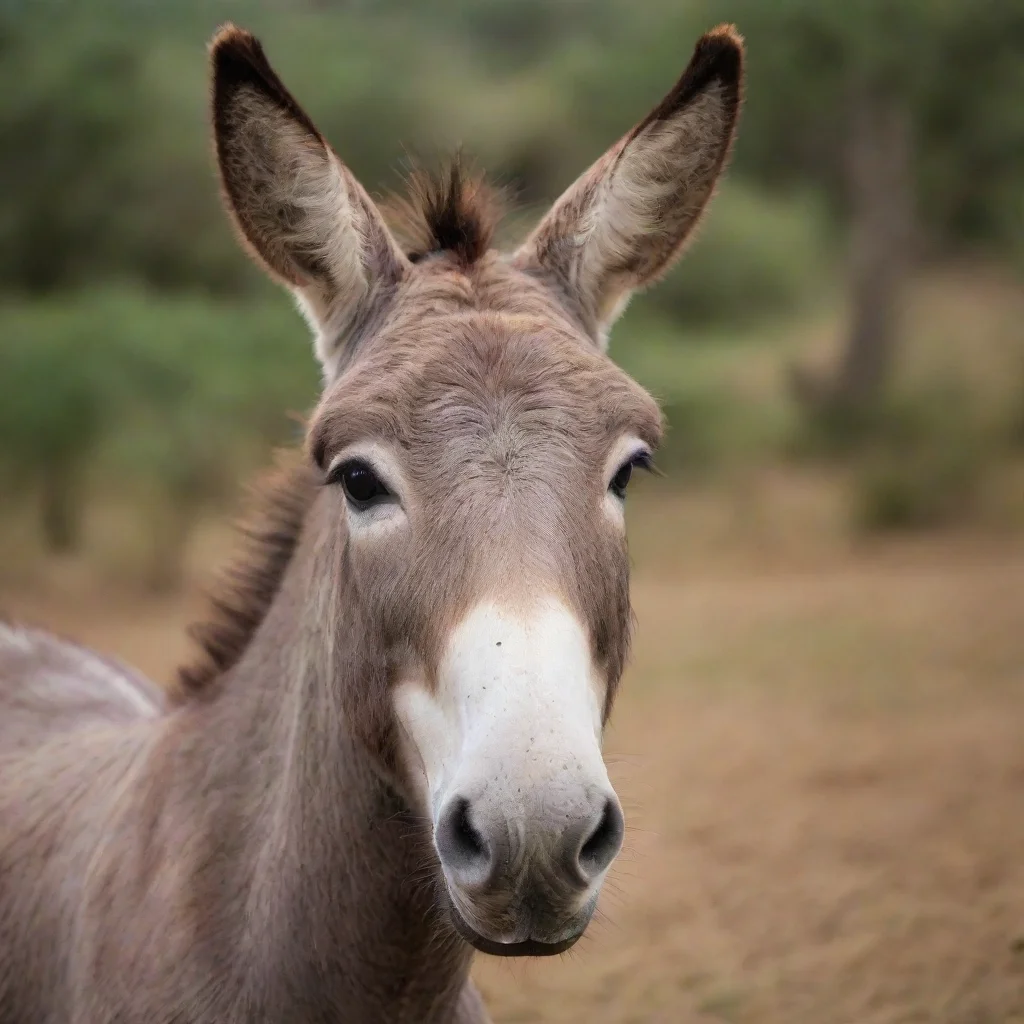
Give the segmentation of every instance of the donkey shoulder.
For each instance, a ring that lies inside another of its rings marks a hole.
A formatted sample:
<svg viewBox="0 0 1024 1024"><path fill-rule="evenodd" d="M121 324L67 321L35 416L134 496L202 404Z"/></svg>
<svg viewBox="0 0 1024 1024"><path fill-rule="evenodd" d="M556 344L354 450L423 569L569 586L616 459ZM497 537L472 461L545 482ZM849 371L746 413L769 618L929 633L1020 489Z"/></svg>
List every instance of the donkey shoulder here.
<svg viewBox="0 0 1024 1024"><path fill-rule="evenodd" d="M51 735L83 724L101 722L118 723L159 716L166 705L166 699L158 686L119 661L44 631L0 620L0 751L35 746Z"/></svg>

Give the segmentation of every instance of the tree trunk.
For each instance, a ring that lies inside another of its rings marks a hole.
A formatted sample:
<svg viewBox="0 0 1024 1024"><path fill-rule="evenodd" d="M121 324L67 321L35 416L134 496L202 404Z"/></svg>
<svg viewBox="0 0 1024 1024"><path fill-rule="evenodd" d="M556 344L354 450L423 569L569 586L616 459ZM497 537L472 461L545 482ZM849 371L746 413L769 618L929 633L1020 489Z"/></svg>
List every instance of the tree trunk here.
<svg viewBox="0 0 1024 1024"><path fill-rule="evenodd" d="M868 406L880 396L892 365L900 326L901 301L908 269L912 210L911 133L908 113L897 99L864 89L857 92L853 105L847 163L852 218L850 264L850 319L845 349L833 385L833 400L854 411Z"/></svg>
<svg viewBox="0 0 1024 1024"><path fill-rule="evenodd" d="M41 521L44 540L49 551L59 554L72 553L78 549L80 538L80 516L79 497L74 474L68 468L57 463L44 473L41 483Z"/></svg>
<svg viewBox="0 0 1024 1024"><path fill-rule="evenodd" d="M882 394L894 359L900 325L900 306L909 266L913 204L910 117L900 99L863 85L853 90L845 162L851 220L849 262L849 319L844 348L835 371L821 378L801 366L793 368L792 383L797 397L818 419L849 426L851 420L858 422Z"/></svg>

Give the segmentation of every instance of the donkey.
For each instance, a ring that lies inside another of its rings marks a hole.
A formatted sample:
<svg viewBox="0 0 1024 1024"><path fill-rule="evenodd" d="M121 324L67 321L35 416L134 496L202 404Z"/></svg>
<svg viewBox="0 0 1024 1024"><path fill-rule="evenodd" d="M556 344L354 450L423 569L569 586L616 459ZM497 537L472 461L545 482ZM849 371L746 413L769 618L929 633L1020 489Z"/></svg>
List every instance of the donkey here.
<svg viewBox="0 0 1024 1024"><path fill-rule="evenodd" d="M628 652L631 622L623 503L632 472L649 465L662 427L657 403L604 355L609 328L633 291L655 280L676 258L707 204L731 147L741 96L742 42L730 26L702 36L682 77L661 103L571 186L519 248L503 255L490 248L496 217L486 189L454 167L439 179L416 178L393 230L273 71L255 37L228 25L211 42L212 110L216 155L227 209L252 257L294 293L311 326L324 384L302 448L263 487L248 545L198 635L203 652L168 696L126 668L45 633L4 625L0 641L0 1024L311 1022L484 1022L488 1016L468 976L474 949L499 956L543 956L567 950L584 932L623 837L623 815L601 759L601 740Z"/></svg>

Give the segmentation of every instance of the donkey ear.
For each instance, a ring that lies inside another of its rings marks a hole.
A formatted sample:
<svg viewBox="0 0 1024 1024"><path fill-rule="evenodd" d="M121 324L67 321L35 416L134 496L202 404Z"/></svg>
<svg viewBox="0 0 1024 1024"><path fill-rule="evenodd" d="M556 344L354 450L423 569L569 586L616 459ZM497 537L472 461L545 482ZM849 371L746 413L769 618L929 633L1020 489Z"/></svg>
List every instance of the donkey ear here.
<svg viewBox="0 0 1024 1024"><path fill-rule="evenodd" d="M275 278L293 290L317 334L316 352L328 376L334 373L345 334L375 296L397 284L409 266L372 200L334 153L268 63L260 43L246 31L227 24L211 42L212 112L216 155L226 206L251 254Z"/></svg>
<svg viewBox="0 0 1024 1024"><path fill-rule="evenodd" d="M651 113L605 154L564 193L516 255L518 265L552 275L577 307L585 326L602 345L607 343L607 332L634 290L656 281L678 257L713 193L731 146L742 96L743 41L732 26L721 26L699 39L689 65L673 89Z"/></svg>

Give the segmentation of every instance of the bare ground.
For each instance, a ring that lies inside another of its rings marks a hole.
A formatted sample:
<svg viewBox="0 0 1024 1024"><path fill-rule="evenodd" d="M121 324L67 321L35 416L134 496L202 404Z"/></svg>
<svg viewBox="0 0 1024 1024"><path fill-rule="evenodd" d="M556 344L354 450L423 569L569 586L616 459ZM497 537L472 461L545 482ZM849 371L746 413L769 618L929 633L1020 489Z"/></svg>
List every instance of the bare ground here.
<svg viewBox="0 0 1024 1024"><path fill-rule="evenodd" d="M698 578L675 586L639 579L635 596L640 623L637 662L622 698L607 749L634 827L593 934L561 964L480 964L479 978L501 1021L740 1022L791 1024L930 1022L982 1024L1024 1021L1024 560L944 564L939 556L904 564L835 567L813 574L774 573L765 578Z"/></svg>
<svg viewBox="0 0 1024 1024"><path fill-rule="evenodd" d="M619 702L607 747L631 825L626 849L603 897L600 918L571 954L546 962L480 960L477 976L498 1022L744 1022L794 1024L929 1022L1000 1024L1024 1021L1024 552L1018 542L960 544L941 538L874 551L834 551L794 558L782 547L718 559L693 555L684 543L670 558L640 541L634 595L638 619L635 661ZM163 678L187 649L179 629L199 607L195 595L158 602L95 594L65 577L60 589L0 594L3 603L123 656Z"/></svg>

